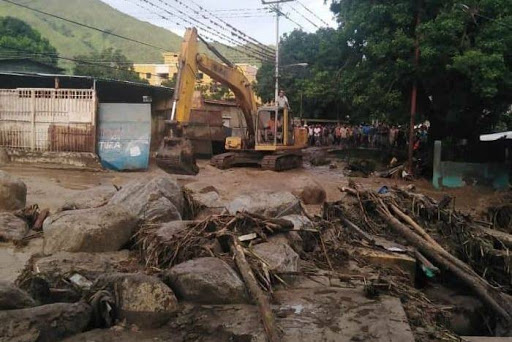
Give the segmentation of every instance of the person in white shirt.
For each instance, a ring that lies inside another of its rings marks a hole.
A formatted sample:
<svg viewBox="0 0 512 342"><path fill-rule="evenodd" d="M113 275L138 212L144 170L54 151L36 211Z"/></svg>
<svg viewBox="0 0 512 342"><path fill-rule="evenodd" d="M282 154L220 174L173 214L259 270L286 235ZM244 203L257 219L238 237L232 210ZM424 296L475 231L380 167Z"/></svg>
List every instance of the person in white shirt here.
<svg viewBox="0 0 512 342"><path fill-rule="evenodd" d="M277 99L277 104L279 108L285 108L290 109L289 103L287 98L283 90L280 90Z"/></svg>

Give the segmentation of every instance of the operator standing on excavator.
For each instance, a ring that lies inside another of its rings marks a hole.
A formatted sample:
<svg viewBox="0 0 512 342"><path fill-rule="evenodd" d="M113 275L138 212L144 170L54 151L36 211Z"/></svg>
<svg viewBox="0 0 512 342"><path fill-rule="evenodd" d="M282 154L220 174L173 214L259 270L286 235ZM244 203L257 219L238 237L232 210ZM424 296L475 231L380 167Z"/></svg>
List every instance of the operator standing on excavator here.
<svg viewBox="0 0 512 342"><path fill-rule="evenodd" d="M280 90L277 99L277 103L276 103L279 108L285 108L290 109L289 103L284 91L282 90Z"/></svg>

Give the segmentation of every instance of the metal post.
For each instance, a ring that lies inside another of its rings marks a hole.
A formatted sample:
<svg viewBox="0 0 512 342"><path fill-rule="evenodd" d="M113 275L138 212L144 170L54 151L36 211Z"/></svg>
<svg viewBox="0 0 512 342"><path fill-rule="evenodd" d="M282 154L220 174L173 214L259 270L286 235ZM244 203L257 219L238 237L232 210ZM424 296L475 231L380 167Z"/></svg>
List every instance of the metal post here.
<svg viewBox="0 0 512 342"><path fill-rule="evenodd" d="M292 2L296 0L274 0L270 1L262 0L262 4L267 5L275 4L275 8L274 9L276 13L276 43L275 76L275 101L277 106L277 102L279 90L279 17L281 14L280 7L280 3L288 2Z"/></svg>
<svg viewBox="0 0 512 342"><path fill-rule="evenodd" d="M31 137L31 150L34 151L36 147L36 99L35 94L36 90L32 88L31 93L31 128L32 132Z"/></svg>
<svg viewBox="0 0 512 342"><path fill-rule="evenodd" d="M279 24L280 8L279 4L276 4L276 47L275 78L275 105L277 105L279 89Z"/></svg>
<svg viewBox="0 0 512 342"><path fill-rule="evenodd" d="M300 96L300 117L301 123L302 125L303 113L303 92L301 89Z"/></svg>
<svg viewBox="0 0 512 342"><path fill-rule="evenodd" d="M413 162L414 134L415 117L417 110L417 80L415 80L413 84L411 95L411 114L410 121L409 138L408 161L408 167L409 173L413 173ZM416 35L415 42L415 67L416 71L418 70L420 54L419 41L417 29L420 24L420 6L418 1L416 18L415 35Z"/></svg>

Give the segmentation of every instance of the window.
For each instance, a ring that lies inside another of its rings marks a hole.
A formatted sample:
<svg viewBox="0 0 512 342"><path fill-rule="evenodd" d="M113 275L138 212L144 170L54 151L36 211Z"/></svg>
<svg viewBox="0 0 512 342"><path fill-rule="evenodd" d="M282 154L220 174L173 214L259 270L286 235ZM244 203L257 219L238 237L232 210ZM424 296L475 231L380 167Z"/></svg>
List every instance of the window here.
<svg viewBox="0 0 512 342"><path fill-rule="evenodd" d="M152 77L151 73L146 73L146 79L151 79L151 75Z"/></svg>

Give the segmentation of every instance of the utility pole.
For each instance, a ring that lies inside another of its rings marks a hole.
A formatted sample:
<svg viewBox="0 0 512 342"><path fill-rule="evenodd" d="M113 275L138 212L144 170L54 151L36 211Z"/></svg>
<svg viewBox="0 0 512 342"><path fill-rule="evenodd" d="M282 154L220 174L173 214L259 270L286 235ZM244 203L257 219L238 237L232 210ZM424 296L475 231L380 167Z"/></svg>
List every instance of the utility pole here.
<svg viewBox="0 0 512 342"><path fill-rule="evenodd" d="M279 31L279 18L282 13L280 10L280 4L283 3L296 1L294 0L282 0L268 1L262 0L262 4L267 5L274 4L274 10L276 14L276 47L275 70L275 103L277 103L278 96L279 90L279 44L280 40Z"/></svg>
<svg viewBox="0 0 512 342"><path fill-rule="evenodd" d="M413 83L411 94L411 111L409 133L408 160L408 169L410 174L412 174L413 170L414 136L415 138L414 124L415 126L415 118L417 111L417 79L415 79ZM420 57L420 53L418 31L418 27L420 24L420 14L421 0L417 0L417 9L415 27L415 49L414 62L416 73L418 72L419 63ZM417 77L417 75L414 76Z"/></svg>

